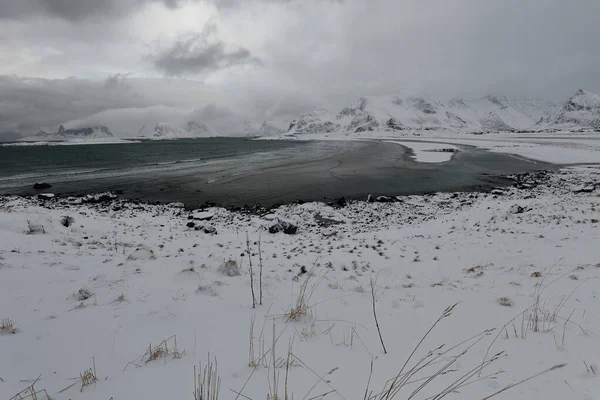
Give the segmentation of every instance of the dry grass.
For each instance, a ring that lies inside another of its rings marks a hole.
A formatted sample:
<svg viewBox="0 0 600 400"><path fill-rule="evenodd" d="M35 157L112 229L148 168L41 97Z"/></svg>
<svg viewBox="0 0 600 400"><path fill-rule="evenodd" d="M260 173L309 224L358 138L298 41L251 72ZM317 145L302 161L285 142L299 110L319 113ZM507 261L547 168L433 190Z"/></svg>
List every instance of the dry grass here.
<svg viewBox="0 0 600 400"><path fill-rule="evenodd" d="M50 396L45 389L39 390L35 389L35 385L38 381L41 376L40 374L34 381L31 385L26 388L9 399L10 400L52 400Z"/></svg>
<svg viewBox="0 0 600 400"><path fill-rule="evenodd" d="M90 289L84 286L80 288L77 292L73 293L72 297L76 300L79 301L84 301L92 297L94 294Z"/></svg>
<svg viewBox="0 0 600 400"><path fill-rule="evenodd" d="M512 307L513 305L513 303L511 299L507 297L499 297L497 301L499 305L507 307Z"/></svg>
<svg viewBox="0 0 600 400"><path fill-rule="evenodd" d="M195 365L194 368L194 374L195 378L194 385L194 400L218 400L220 391L221 379L218 375L218 364L215 356L214 363L212 362L209 353L207 364L203 370L201 364L198 371L202 373L197 373Z"/></svg>
<svg viewBox="0 0 600 400"><path fill-rule="evenodd" d="M124 369L125 370L131 365L138 367L142 367L142 365L162 358L166 363L168 356L172 356L173 359L180 359L185 354L185 350L181 351L177 346L177 338L175 334L167 339L163 340L156 346L149 344L147 349L144 354L132 361L128 362Z"/></svg>
<svg viewBox="0 0 600 400"><path fill-rule="evenodd" d="M18 332L19 331L18 327L15 326L14 321L9 318L5 318L5 319L0 320L0 333L9 333L14 334Z"/></svg>
<svg viewBox="0 0 600 400"><path fill-rule="evenodd" d="M225 262L219 266L219 272L224 275L227 276L231 277L240 276L241 274L240 268L237 262L238 261L232 260L234 259L230 259Z"/></svg>
<svg viewBox="0 0 600 400"><path fill-rule="evenodd" d="M304 274L305 278L300 287L299 293L295 303L284 315L284 320L287 322L300 320L304 316L308 314L310 310L309 302L312 297L320 282L319 281L312 283L312 278L314 277L314 273L316 262L312 269Z"/></svg>

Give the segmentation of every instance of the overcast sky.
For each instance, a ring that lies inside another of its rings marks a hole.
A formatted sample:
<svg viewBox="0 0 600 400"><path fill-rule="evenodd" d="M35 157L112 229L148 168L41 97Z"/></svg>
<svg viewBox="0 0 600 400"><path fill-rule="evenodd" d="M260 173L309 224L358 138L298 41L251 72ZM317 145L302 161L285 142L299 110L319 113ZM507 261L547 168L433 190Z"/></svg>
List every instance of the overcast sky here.
<svg viewBox="0 0 600 400"><path fill-rule="evenodd" d="M600 0L18 0L0 0L0 131L31 132L65 123L76 124L115 118L133 129L143 120L175 120L189 112L213 120L282 120L319 107L337 108L361 95L406 94L476 97L489 93L566 100L578 87L600 93Z"/></svg>

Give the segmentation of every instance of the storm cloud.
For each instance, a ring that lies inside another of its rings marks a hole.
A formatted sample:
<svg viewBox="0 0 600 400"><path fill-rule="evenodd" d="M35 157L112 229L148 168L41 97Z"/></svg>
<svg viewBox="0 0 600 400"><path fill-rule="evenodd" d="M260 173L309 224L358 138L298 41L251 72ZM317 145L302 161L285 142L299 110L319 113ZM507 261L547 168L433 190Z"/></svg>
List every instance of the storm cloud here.
<svg viewBox="0 0 600 400"><path fill-rule="evenodd" d="M250 63L260 63L258 59L253 57L248 49L241 47L227 45L216 36L217 30L214 25L207 25L202 32L180 37L167 48L159 50L157 54L149 57L156 68L169 76L179 76L189 73L200 73Z"/></svg>

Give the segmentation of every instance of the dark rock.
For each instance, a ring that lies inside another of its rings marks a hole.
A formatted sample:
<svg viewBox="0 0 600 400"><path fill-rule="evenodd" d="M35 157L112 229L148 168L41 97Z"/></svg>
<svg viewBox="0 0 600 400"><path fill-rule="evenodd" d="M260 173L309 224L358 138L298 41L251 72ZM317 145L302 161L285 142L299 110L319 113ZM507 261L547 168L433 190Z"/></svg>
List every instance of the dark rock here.
<svg viewBox="0 0 600 400"><path fill-rule="evenodd" d="M205 226L204 229L204 233L209 234L217 234L217 231L215 227L213 226Z"/></svg>
<svg viewBox="0 0 600 400"><path fill-rule="evenodd" d="M347 206L347 202L345 198L343 197L336 199L335 203L337 207L342 208Z"/></svg>
<svg viewBox="0 0 600 400"><path fill-rule="evenodd" d="M33 185L33 189L39 190L51 188L52 186L51 184L44 182L42 183L36 183Z"/></svg>
<svg viewBox="0 0 600 400"><path fill-rule="evenodd" d="M191 222L189 222L185 225L189 228L193 228L195 227L195 223L190 221Z"/></svg>
<svg viewBox="0 0 600 400"><path fill-rule="evenodd" d="M514 204L514 205L510 207L509 211L514 214L520 214L525 212L526 211L524 207L520 206L521 205Z"/></svg>
<svg viewBox="0 0 600 400"><path fill-rule="evenodd" d="M367 202L374 202L374 200L371 194L370 193L367 197Z"/></svg>
<svg viewBox="0 0 600 400"><path fill-rule="evenodd" d="M269 233L274 234L279 233L277 232L282 232L286 234L292 235L297 233L298 227L294 224L290 222L279 219L276 219L269 228Z"/></svg>
<svg viewBox="0 0 600 400"><path fill-rule="evenodd" d="M317 224L321 227L328 227L339 224L343 224L344 222L321 216L321 215L317 213L317 214L314 215L314 219Z"/></svg>
<svg viewBox="0 0 600 400"><path fill-rule="evenodd" d="M60 221L61 225L65 226L63 227L68 227L72 225L74 222L74 218L70 216L63 216Z"/></svg>
<svg viewBox="0 0 600 400"><path fill-rule="evenodd" d="M378 196L376 199L377 202L387 203L388 202L393 202L395 201L393 197L383 196Z"/></svg>

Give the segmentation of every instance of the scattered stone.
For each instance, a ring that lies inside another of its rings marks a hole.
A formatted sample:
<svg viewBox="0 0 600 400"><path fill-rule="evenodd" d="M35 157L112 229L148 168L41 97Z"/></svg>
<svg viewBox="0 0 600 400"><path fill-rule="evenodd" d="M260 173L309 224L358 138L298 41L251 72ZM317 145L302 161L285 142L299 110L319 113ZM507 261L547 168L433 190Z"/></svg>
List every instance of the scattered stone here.
<svg viewBox="0 0 600 400"><path fill-rule="evenodd" d="M50 193L43 193L36 196L41 200L50 200L54 198L55 196L54 194Z"/></svg>
<svg viewBox="0 0 600 400"><path fill-rule="evenodd" d="M503 195L506 193L503 190L499 189L493 189L490 193L494 195Z"/></svg>
<svg viewBox="0 0 600 400"><path fill-rule="evenodd" d="M217 231L215 227L213 226L205 226L204 229L204 233L209 234L217 235Z"/></svg>
<svg viewBox="0 0 600 400"><path fill-rule="evenodd" d="M513 214L520 214L525 212L525 208L519 205L515 204L510 207L509 212Z"/></svg>
<svg viewBox="0 0 600 400"><path fill-rule="evenodd" d="M82 203L91 204L95 204L109 202L115 200L118 196L115 194L108 192L107 193L103 193L92 195L88 195L84 196L81 200Z"/></svg>

